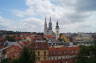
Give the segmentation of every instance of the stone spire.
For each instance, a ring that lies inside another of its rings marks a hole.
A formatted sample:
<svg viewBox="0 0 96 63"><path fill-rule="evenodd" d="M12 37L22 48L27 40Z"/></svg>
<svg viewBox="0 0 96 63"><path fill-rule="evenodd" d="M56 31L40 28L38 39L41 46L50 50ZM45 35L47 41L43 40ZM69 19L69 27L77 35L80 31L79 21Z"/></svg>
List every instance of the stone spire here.
<svg viewBox="0 0 96 63"><path fill-rule="evenodd" d="M59 29L58 20L56 23L56 39L60 38L59 37Z"/></svg>
<svg viewBox="0 0 96 63"><path fill-rule="evenodd" d="M52 25L51 18L50 16L49 28L49 30L52 30Z"/></svg>
<svg viewBox="0 0 96 63"><path fill-rule="evenodd" d="M56 24L56 29L59 29L58 20Z"/></svg>
<svg viewBox="0 0 96 63"><path fill-rule="evenodd" d="M48 28L47 27L46 16L45 18L44 29L44 33L46 36Z"/></svg>

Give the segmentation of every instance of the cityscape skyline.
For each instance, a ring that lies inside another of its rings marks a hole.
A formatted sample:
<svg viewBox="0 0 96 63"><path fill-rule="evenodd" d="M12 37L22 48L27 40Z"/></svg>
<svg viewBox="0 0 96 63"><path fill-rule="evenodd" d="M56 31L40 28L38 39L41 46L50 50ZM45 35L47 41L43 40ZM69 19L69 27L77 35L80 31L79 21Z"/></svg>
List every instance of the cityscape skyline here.
<svg viewBox="0 0 96 63"><path fill-rule="evenodd" d="M46 21L49 22L50 18L51 15L53 25L53 30L55 30L54 26L55 27L57 25L55 25L57 21L57 19L60 27L60 32L96 32L96 20L95 22L96 18L95 19L96 15L96 9L95 4L96 6L96 1L94 0L70 0L72 1L68 0L11 0L3 1L5 0L0 0L0 30L9 30L16 31L33 32L43 32L44 26L45 17L46 17Z"/></svg>

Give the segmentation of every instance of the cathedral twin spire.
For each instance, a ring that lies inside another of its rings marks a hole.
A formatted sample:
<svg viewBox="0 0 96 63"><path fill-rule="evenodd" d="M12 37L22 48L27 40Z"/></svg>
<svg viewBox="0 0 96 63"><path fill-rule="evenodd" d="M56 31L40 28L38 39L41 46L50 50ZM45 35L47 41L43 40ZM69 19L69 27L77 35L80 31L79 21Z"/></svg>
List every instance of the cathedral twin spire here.
<svg viewBox="0 0 96 63"><path fill-rule="evenodd" d="M52 27L51 16L50 19L49 26L47 28L47 23L46 18L45 16L45 20L44 29L44 34L49 34L50 31L52 34Z"/></svg>
<svg viewBox="0 0 96 63"><path fill-rule="evenodd" d="M50 19L48 26L49 25L47 28L47 23L46 18L45 16L45 20L44 29L44 34L47 35L53 35L54 31L53 33L52 26L51 16ZM59 27L58 22L57 20L56 27L56 33L59 32Z"/></svg>

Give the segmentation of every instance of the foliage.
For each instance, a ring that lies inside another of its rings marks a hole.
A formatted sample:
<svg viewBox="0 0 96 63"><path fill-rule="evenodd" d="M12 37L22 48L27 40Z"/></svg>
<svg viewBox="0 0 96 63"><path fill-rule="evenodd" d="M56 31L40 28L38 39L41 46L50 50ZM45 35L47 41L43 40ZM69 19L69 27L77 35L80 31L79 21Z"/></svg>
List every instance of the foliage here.
<svg viewBox="0 0 96 63"><path fill-rule="evenodd" d="M16 59L13 60L13 63L35 63L35 52L30 49L26 47L24 47L21 53L21 54L20 58Z"/></svg>
<svg viewBox="0 0 96 63"><path fill-rule="evenodd" d="M96 63L96 45L92 45L94 46L80 46L80 55L79 53L78 58L77 63ZM94 42L96 43L95 40Z"/></svg>
<svg viewBox="0 0 96 63"><path fill-rule="evenodd" d="M15 38L16 37L6 36L5 39L9 41L14 42L16 41Z"/></svg>
<svg viewBox="0 0 96 63"><path fill-rule="evenodd" d="M10 63L8 58L1 60L1 63Z"/></svg>

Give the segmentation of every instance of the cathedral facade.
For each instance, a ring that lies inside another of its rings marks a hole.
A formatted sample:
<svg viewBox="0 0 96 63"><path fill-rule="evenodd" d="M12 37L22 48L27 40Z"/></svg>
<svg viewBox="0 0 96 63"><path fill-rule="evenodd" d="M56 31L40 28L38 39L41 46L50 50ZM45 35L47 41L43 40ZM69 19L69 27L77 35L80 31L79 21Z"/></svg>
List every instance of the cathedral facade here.
<svg viewBox="0 0 96 63"><path fill-rule="evenodd" d="M53 31L52 27L53 29L52 25L52 21L50 16L50 20L48 24L47 23L46 19L45 17L44 29L44 35L55 35L56 36L56 40L59 36L59 25L57 20L55 29L57 31L53 32Z"/></svg>

